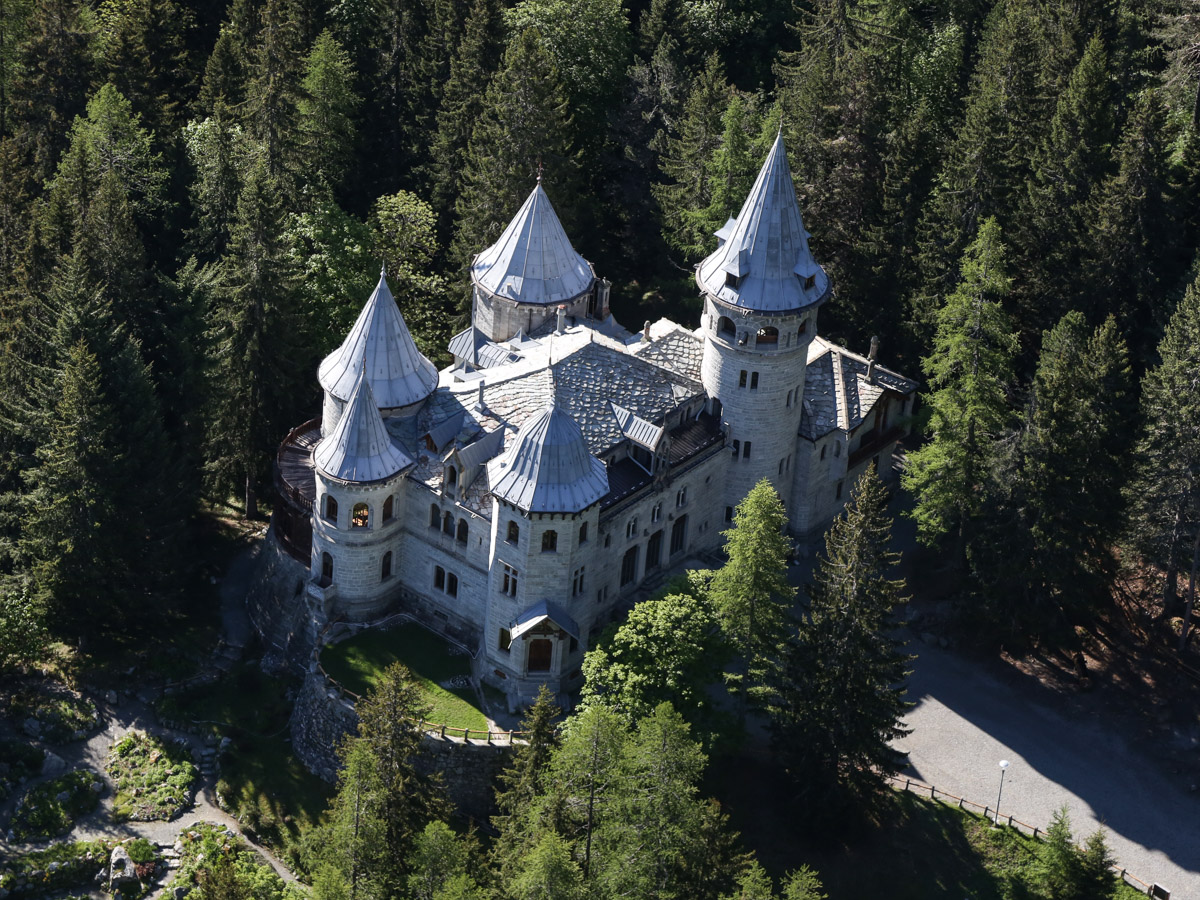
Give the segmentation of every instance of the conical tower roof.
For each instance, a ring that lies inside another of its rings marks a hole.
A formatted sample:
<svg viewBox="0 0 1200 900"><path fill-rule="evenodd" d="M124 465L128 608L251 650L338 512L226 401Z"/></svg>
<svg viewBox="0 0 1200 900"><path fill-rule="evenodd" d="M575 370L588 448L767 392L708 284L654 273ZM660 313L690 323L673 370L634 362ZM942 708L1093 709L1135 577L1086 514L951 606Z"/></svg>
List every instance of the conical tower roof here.
<svg viewBox="0 0 1200 900"><path fill-rule="evenodd" d="M582 294L592 287L594 274L589 263L574 250L538 178L536 186L497 242L477 255L472 265L472 280L492 295L517 302L543 305L564 302Z"/></svg>
<svg viewBox="0 0 1200 900"><path fill-rule="evenodd" d="M781 132L777 137L738 216L716 233L719 242L717 250L700 263L697 272L697 282L704 291L731 305L754 311L775 312L798 309L824 300L829 288L828 276L811 255L799 209ZM812 278L812 287L805 287L807 278Z"/></svg>
<svg viewBox="0 0 1200 900"><path fill-rule="evenodd" d="M528 512L541 513L552 512L573 513L581 511L608 494L609 484L605 464L591 455L579 426L569 414L553 403L526 421L519 431L510 450L488 465L492 494Z"/></svg>
<svg viewBox="0 0 1200 900"><path fill-rule="evenodd" d="M437 369L416 347L386 281L386 274L381 272L378 284L341 346L323 360L319 368L319 381L322 387L340 400L348 400L364 364L375 400L382 410L404 407L424 400L436 387L438 379Z"/></svg>
<svg viewBox="0 0 1200 900"><path fill-rule="evenodd" d="M348 403L333 432L320 441L315 449L313 458L316 468L327 476L350 482L374 482L388 478L412 464L412 460L392 442L383 421L364 370L360 369Z"/></svg>

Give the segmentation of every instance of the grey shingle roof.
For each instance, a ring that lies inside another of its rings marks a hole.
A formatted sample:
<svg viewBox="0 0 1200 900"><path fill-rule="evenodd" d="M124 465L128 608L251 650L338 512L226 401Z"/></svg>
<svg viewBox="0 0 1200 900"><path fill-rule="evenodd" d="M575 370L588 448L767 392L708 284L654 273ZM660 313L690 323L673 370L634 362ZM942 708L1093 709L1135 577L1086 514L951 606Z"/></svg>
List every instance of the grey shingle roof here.
<svg viewBox="0 0 1200 900"><path fill-rule="evenodd" d="M315 448L313 459L316 468L327 475L344 481L357 482L372 482L385 479L412 465L412 459L392 441L377 407L365 374L360 369L360 375L353 388L353 393L336 426Z"/></svg>
<svg viewBox="0 0 1200 900"><path fill-rule="evenodd" d="M867 376L869 360L817 337L810 345L805 382L800 434L812 441L838 428L850 432L869 415L875 404L888 390L901 394L912 394L918 386L916 382L876 364L873 383Z"/></svg>
<svg viewBox="0 0 1200 900"><path fill-rule="evenodd" d="M527 512L578 512L599 501L609 490L607 473L603 463L590 454L582 433L569 414L554 402L524 422L511 446L505 453L488 464L488 474L492 494Z"/></svg>
<svg viewBox="0 0 1200 900"><path fill-rule="evenodd" d="M343 343L320 364L318 375L321 386L343 402L349 398L361 369L365 366L375 400L384 409L408 406L427 398L438 383L438 373L433 364L418 351L387 284L385 275L381 274L378 284Z"/></svg>
<svg viewBox="0 0 1200 900"><path fill-rule="evenodd" d="M653 424L637 416L628 410L614 403L609 403L623 435L633 442L649 450L653 451L657 446L664 432L664 428Z"/></svg>
<svg viewBox="0 0 1200 900"><path fill-rule="evenodd" d="M573 618L561 607L552 601L546 600L541 600L518 615L511 625L510 632L510 637L514 640L541 623L548 621L556 625L573 637L578 639L580 635L579 627Z"/></svg>
<svg viewBox="0 0 1200 900"><path fill-rule="evenodd" d="M699 264L696 278L702 289L731 305L755 311L772 312L798 309L819 302L829 291L828 277L810 253L781 134L776 139L737 218L729 220L716 234L719 248ZM802 280L807 276L815 277L814 287L806 290ZM738 277L737 287L727 284L727 275Z"/></svg>
<svg viewBox="0 0 1200 900"><path fill-rule="evenodd" d="M574 250L539 181L525 202L495 244L478 254L473 263L471 271L473 281L493 295L524 303L539 304L559 303L578 296L591 288L594 278L590 264Z"/></svg>
<svg viewBox="0 0 1200 900"><path fill-rule="evenodd" d="M661 320L650 328L652 341L642 348L633 348L639 358L655 364L691 380L699 382L701 378L701 365L703 354L703 341L693 333L665 320Z"/></svg>

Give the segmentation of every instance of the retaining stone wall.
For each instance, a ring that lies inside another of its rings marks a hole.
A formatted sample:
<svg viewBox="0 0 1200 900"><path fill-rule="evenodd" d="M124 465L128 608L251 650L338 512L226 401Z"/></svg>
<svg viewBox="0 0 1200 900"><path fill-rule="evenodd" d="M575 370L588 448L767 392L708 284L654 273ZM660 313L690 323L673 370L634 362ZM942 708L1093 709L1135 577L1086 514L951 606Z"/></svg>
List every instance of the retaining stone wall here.
<svg viewBox="0 0 1200 900"><path fill-rule="evenodd" d="M449 798L461 815L485 822L495 811L493 794L496 777L507 764L516 748L506 745L439 737L433 734L424 734L417 763L418 769L426 773L441 772ZM313 773L330 782L336 781L338 765L335 749L344 735L356 731L358 719L350 700L341 698L320 673L314 671L307 675L296 702L291 722L291 735L295 754Z"/></svg>
<svg viewBox="0 0 1200 900"><path fill-rule="evenodd" d="M263 668L269 670L285 669L294 673L302 673L307 669L319 629L324 623L324 616L311 608L305 586L309 577L309 568L285 551L276 538L273 525L262 542L258 562L247 597L247 611L264 644Z"/></svg>

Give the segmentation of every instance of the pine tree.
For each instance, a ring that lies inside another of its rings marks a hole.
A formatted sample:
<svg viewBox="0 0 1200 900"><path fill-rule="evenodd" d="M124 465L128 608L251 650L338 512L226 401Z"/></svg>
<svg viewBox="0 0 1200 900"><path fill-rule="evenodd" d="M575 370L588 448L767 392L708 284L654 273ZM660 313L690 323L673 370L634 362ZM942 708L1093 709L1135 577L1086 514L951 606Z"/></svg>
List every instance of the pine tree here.
<svg viewBox="0 0 1200 900"><path fill-rule="evenodd" d="M252 167L253 148L243 128L239 126L222 99L214 103L212 114L204 120L190 122L183 133L187 156L196 178L188 190L197 222L188 235L193 250L206 262L215 261L226 252L236 220L238 201L242 188L243 175Z"/></svg>
<svg viewBox="0 0 1200 900"><path fill-rule="evenodd" d="M290 343L298 328L292 289L293 272L282 237L283 218L277 186L261 160L249 173L238 202L237 218L227 256L221 261L222 285L209 318L211 409L207 416L206 466L211 487L221 496L244 489L246 516L257 515L257 484L265 464L292 418L291 412L297 402L296 377Z"/></svg>
<svg viewBox="0 0 1200 900"><path fill-rule="evenodd" d="M1053 814L1050 826L1046 831L1045 842L1041 849L1039 864L1041 884L1050 900L1083 900L1078 894L1081 860L1075 847L1067 809L1063 806Z"/></svg>
<svg viewBox="0 0 1200 900"><path fill-rule="evenodd" d="M1200 564L1200 277L1189 286L1171 319L1159 348L1160 364L1146 373L1142 383L1141 418L1144 429L1133 454L1138 466L1129 488L1130 518L1130 543L1146 560L1163 572L1162 597L1164 616L1184 615L1190 628ZM1182 609L1178 584L1181 573L1187 581ZM1185 628L1180 647L1186 646L1189 628Z"/></svg>
<svg viewBox="0 0 1200 900"><path fill-rule="evenodd" d="M303 65L301 19L296 0L267 0L262 9L262 26L250 55L244 119L251 134L260 143L268 174L276 180L297 172L297 153L293 134L297 116Z"/></svg>
<svg viewBox="0 0 1200 900"><path fill-rule="evenodd" d="M216 116L218 104L229 110L239 108L245 99L246 73L249 67L248 50L239 40L235 29L225 24L220 30L212 51L206 63L197 104L199 112L205 116Z"/></svg>
<svg viewBox="0 0 1200 900"><path fill-rule="evenodd" d="M8 583L0 587L0 673L10 673L22 666L31 665L41 661L49 643L50 637L47 627L47 612L44 604L33 596L27 584Z"/></svg>
<svg viewBox="0 0 1200 900"><path fill-rule="evenodd" d="M764 682L787 632L791 617L790 607L795 590L787 581L788 539L785 534L786 512L780 499L768 480L762 479L738 505L734 513L733 527L724 532L727 561L714 575L710 584L709 595L725 635L740 663L736 672L726 677L741 696L741 713L744 718L747 701L761 702L766 694Z"/></svg>
<svg viewBox="0 0 1200 900"><path fill-rule="evenodd" d="M9 136L11 94L12 84L18 73L19 49L27 36L33 5L32 0L5 0L0 5L0 139Z"/></svg>
<svg viewBox="0 0 1200 900"><path fill-rule="evenodd" d="M894 612L904 600L904 581L890 577L901 557L889 548L891 521L886 514L887 492L872 467L857 481L844 514L835 520L826 536L826 547L809 590L810 607L774 674L770 716L775 747L798 789L813 805L837 813L841 801L868 802L886 788L885 776L898 772L905 765L905 755L890 744L909 733L900 719L914 705L903 698L910 659L889 631L895 627Z"/></svg>
<svg viewBox="0 0 1200 900"><path fill-rule="evenodd" d="M925 445L910 453L902 484L917 497L914 512L921 539L931 543L944 534L957 532L961 556L971 547L973 521L979 510L995 439L1006 430L1010 417L1007 398L1017 337L1001 304L1010 290L999 226L994 219L987 219L963 258L960 283L938 314L933 352L923 363L932 389L930 435Z"/></svg>
<svg viewBox="0 0 1200 900"><path fill-rule="evenodd" d="M356 137L355 114L361 99L353 90L354 73L350 58L331 32L326 29L316 40L306 60L301 97L298 102L298 126L300 133L299 157L302 171L311 179L325 182L331 187L337 187L344 183L352 160Z"/></svg>
<svg viewBox="0 0 1200 900"><path fill-rule="evenodd" d="M465 878L468 883L458 888L478 888L470 873L477 868L478 844L473 834L459 836L445 822L435 821L428 824L415 840L411 866L413 870L408 879L408 895L415 900L442 900L447 887L457 879Z"/></svg>
<svg viewBox="0 0 1200 900"><path fill-rule="evenodd" d="M347 737L339 748L338 791L330 807L328 822L321 829L321 858L316 870L322 873L323 893L335 893L332 886L336 885L348 900L382 900L385 896L381 873L388 852L384 814L384 792L378 761L367 742L357 737Z"/></svg>
<svg viewBox="0 0 1200 900"><path fill-rule="evenodd" d="M578 177L575 154L570 143L570 115L557 70L536 33L527 31L514 35L505 53L502 69L488 87L484 109L472 132L457 208L456 232L451 256L457 267L465 268L467 261L494 241L533 188L541 165L545 172L544 182L556 199L555 209L570 231L572 188Z"/></svg>

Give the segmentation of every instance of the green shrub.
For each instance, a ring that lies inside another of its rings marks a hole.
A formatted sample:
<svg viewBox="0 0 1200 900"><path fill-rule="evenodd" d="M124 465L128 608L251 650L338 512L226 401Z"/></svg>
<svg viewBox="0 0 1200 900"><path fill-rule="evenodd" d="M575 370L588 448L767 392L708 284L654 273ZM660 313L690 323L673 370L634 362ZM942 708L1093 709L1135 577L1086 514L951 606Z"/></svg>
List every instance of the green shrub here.
<svg viewBox="0 0 1200 900"><path fill-rule="evenodd" d="M60 743L81 739L99 725L99 716L94 703L86 698L72 695L39 693L32 691L22 691L12 699L11 710L15 717L22 720L33 718L41 725L41 738L52 743Z"/></svg>
<svg viewBox="0 0 1200 900"><path fill-rule="evenodd" d="M3 740L0 744L0 801L5 799L22 778L30 778L40 773L44 753L35 747L19 741Z"/></svg>
<svg viewBox="0 0 1200 900"><path fill-rule="evenodd" d="M227 888L229 893L252 897L256 900L301 900L302 895L295 887L288 885L253 851L248 848L237 836L221 826L199 823L180 834L182 848L179 871L167 887L166 895L170 897L176 888L194 888L202 879L209 878ZM192 889L186 896L191 900L196 900L200 891Z"/></svg>
<svg viewBox="0 0 1200 900"><path fill-rule="evenodd" d="M178 815L191 804L191 790L197 771L184 749L164 743L141 732L132 732L115 744L110 753L106 769L116 786L113 813L114 821L135 821L170 820Z"/></svg>
<svg viewBox="0 0 1200 900"><path fill-rule="evenodd" d="M25 794L12 818L11 829L19 840L38 840L53 837L67 832L77 818L94 810L98 804L100 791L93 788L94 783L103 786L103 782L90 772L79 770L58 777L34 787Z"/></svg>

